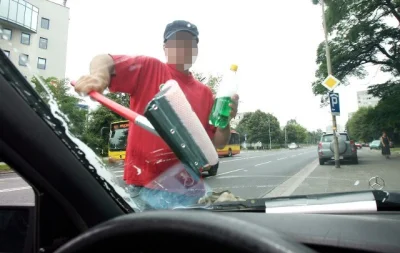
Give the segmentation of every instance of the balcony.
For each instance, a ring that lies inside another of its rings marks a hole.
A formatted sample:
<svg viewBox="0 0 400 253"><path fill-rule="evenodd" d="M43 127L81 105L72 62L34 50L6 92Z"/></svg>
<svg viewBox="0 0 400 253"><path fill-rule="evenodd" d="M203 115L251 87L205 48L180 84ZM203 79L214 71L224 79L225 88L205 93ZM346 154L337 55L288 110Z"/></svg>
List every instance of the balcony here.
<svg viewBox="0 0 400 253"><path fill-rule="evenodd" d="M5 24L11 28L15 28L25 32L32 33L36 33L37 29L38 19L38 15L39 9L31 4L25 1L21 0L0 0L0 25Z"/></svg>

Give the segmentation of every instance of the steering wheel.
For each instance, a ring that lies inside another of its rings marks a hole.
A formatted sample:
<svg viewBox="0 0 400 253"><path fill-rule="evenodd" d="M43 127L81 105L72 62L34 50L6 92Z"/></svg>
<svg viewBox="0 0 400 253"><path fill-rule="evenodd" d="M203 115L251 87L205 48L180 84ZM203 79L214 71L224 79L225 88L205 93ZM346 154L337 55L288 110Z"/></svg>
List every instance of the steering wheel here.
<svg viewBox="0 0 400 253"><path fill-rule="evenodd" d="M203 211L163 211L151 211L120 216L92 228L60 247L55 253L100 252L203 252L243 252L254 253L258 252L281 253L291 253L296 252L301 253L316 252L292 240L260 226L237 219L231 216Z"/></svg>

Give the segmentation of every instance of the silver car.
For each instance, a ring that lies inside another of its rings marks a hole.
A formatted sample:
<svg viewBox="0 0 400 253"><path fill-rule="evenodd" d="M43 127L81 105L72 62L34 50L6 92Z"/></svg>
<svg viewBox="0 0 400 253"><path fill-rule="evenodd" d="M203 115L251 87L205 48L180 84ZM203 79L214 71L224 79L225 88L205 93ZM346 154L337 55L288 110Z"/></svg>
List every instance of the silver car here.
<svg viewBox="0 0 400 253"><path fill-rule="evenodd" d="M358 164L357 148L354 142L355 141L351 141L347 133L340 133L340 137L338 139L340 160L347 160L351 161L355 164ZM325 134L321 136L321 139L318 146L318 153L319 161L320 165L324 165L326 161L333 160L334 158L334 147L333 134Z"/></svg>

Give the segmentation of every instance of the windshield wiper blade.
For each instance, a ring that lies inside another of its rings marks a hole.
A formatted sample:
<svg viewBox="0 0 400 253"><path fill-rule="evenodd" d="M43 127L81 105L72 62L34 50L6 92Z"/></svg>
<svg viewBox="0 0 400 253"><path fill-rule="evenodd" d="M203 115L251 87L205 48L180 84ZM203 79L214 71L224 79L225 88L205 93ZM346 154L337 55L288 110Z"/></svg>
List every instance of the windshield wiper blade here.
<svg viewBox="0 0 400 253"><path fill-rule="evenodd" d="M241 211L275 213L334 213L357 212L395 211L400 210L400 193L396 192L390 192L378 190L364 191L305 195L290 196L258 199L248 199L244 201L224 202L215 203L208 205L196 205L185 207L178 207L174 209L221 211Z"/></svg>

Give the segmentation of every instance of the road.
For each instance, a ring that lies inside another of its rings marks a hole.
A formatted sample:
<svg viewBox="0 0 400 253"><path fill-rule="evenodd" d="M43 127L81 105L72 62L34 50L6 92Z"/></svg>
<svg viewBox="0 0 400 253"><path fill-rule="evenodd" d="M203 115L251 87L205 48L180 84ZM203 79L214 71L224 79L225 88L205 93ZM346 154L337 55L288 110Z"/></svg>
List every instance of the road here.
<svg viewBox="0 0 400 253"><path fill-rule="evenodd" d="M252 151L244 152L231 158L221 158L219 169L217 176L210 177L204 174L207 185L214 191L229 190L236 195L245 198L253 198L263 196L290 177L294 175L305 166L314 160L316 155L316 147L311 148L303 148L296 150L270 151ZM15 174L0 175L0 204L11 204L34 203L33 198L33 191L23 180ZM116 176L120 185L124 186L125 184L122 179L123 171L121 167L115 167L110 169Z"/></svg>
<svg viewBox="0 0 400 253"><path fill-rule="evenodd" d="M205 181L210 188L215 191L229 190L237 196L244 198L255 198L262 197L268 194L274 189L275 193L277 185L281 187L284 182L288 185L288 180L297 173L301 173L311 164L316 162L316 147L310 147L293 150L269 151L252 151L244 152L231 158L221 158L219 170L217 176L208 176L204 173ZM15 174L0 174L0 205L8 204L15 205L27 203L32 205L34 202L33 191L23 180ZM352 171L357 167L363 166L364 161L368 163L376 160L381 157L375 152L365 149L359 150L360 165L349 165ZM123 170L119 167L110 168L116 177L118 182L122 186L126 185L122 179ZM379 162L388 163L388 167L393 167L396 161L392 160L388 161L379 159ZM329 170L329 165L324 165L327 167L322 167L322 171ZM341 176L345 178L346 170L344 170Z"/></svg>

